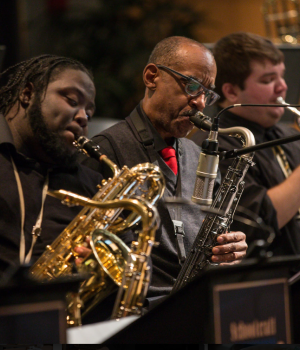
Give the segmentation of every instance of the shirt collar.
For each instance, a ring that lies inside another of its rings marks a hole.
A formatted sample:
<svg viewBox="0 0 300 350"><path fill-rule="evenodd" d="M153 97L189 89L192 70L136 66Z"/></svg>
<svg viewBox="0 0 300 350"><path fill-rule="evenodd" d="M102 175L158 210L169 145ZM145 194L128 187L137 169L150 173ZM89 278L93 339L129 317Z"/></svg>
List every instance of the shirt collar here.
<svg viewBox="0 0 300 350"><path fill-rule="evenodd" d="M140 108L142 112L144 121L146 122L151 131L153 137L154 143L154 147L157 152L158 152L165 148L169 146L172 146L176 151L177 149L177 143L175 138L172 139L172 143L171 144L167 144L165 140L164 141L158 132L155 128L143 109L142 104L142 102L140 102Z"/></svg>
<svg viewBox="0 0 300 350"><path fill-rule="evenodd" d="M1 113L0 116L0 144L6 144L8 143L14 145L13 137L7 122L5 118Z"/></svg>

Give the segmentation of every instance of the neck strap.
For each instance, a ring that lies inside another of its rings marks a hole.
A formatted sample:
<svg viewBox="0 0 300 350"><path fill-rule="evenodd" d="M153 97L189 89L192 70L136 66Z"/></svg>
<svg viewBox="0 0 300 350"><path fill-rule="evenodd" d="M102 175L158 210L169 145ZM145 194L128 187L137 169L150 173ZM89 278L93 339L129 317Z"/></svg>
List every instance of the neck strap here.
<svg viewBox="0 0 300 350"><path fill-rule="evenodd" d="M48 170L43 187L42 194L42 202L40 212L37 218L36 223L33 227L32 232L32 241L30 249L27 255L25 256L26 249L25 244L25 234L24 230L25 222L25 207L24 196L21 182L19 174L16 165L11 155L11 160L17 185L20 203L21 221L20 247L19 256L20 264L29 263L32 255L33 248L38 238L41 234L41 227L43 215L45 201L48 189L49 177L49 170Z"/></svg>

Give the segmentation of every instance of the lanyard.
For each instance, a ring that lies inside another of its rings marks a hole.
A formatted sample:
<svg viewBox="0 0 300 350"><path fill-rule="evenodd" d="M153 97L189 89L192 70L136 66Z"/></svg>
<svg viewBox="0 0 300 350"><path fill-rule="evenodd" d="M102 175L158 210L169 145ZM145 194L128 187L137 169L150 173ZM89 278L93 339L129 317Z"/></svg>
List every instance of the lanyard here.
<svg viewBox="0 0 300 350"><path fill-rule="evenodd" d="M36 221L36 223L33 227L32 232L32 241L30 249L27 255L25 256L26 249L25 248L25 234L24 230L25 220L25 207L24 196L21 182L20 177L13 159L11 155L11 160L13 167L18 190L20 203L21 219L21 224L20 247L19 256L20 260L20 264L29 263L32 255L33 248L38 238L41 234L41 227L43 215L45 201L48 189L49 177L49 170L47 173L42 192L42 200L41 209Z"/></svg>
<svg viewBox="0 0 300 350"><path fill-rule="evenodd" d="M283 149L280 145L278 145L272 148L277 160L284 175L287 179L292 173L292 171L289 164ZM300 219L300 209L299 207L296 217L297 221L298 220Z"/></svg>

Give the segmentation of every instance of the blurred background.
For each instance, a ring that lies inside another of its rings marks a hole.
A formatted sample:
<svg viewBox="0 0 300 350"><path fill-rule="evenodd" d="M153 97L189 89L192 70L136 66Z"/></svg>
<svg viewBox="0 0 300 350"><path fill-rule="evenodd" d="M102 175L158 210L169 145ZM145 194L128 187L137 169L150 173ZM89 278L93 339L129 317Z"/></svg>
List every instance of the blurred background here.
<svg viewBox="0 0 300 350"><path fill-rule="evenodd" d="M142 72L150 53L157 42L166 37L173 35L180 35L189 37L211 45L224 35L238 31L246 31L269 37L282 48L286 56L288 91L287 102L298 103L300 86L299 64L300 60L299 41L299 27L300 20L298 0L167 0L0 0L0 70L27 58L45 53L62 55L79 59L93 71L97 91L96 102L97 110L90 126L91 136L115 122L126 117L142 98L144 92ZM293 117L286 112L283 122L291 122Z"/></svg>

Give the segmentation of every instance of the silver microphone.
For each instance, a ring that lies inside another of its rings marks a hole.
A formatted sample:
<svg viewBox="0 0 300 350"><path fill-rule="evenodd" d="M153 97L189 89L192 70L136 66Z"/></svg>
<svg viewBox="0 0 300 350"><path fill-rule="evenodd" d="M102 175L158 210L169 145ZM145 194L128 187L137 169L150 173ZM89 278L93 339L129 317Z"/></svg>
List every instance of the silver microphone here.
<svg viewBox="0 0 300 350"><path fill-rule="evenodd" d="M191 200L195 203L202 205L210 206L212 203L213 191L215 180L217 176L218 167L219 163L219 157L217 153L218 147L218 143L217 139L218 133L218 126L214 127L209 118L199 111L195 116L190 117L191 122L202 129L210 130L209 138L205 140L202 145L202 151L200 154L196 174L196 178L194 190Z"/></svg>
<svg viewBox="0 0 300 350"><path fill-rule="evenodd" d="M191 200L195 203L202 205L210 206L212 203L213 191L215 180L217 176L217 173L219 161L219 155L208 155L201 151L199 158L198 166L196 173L196 178L194 190Z"/></svg>

